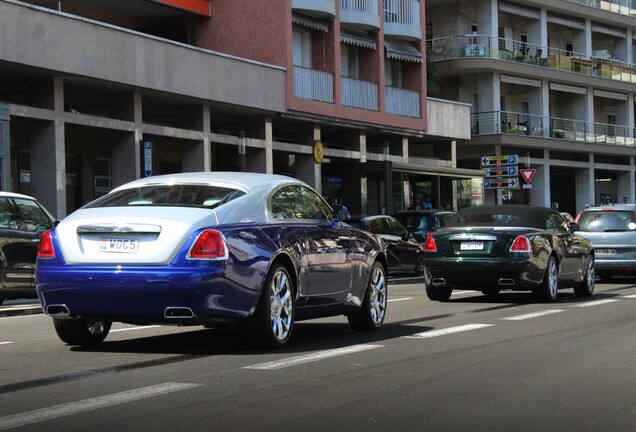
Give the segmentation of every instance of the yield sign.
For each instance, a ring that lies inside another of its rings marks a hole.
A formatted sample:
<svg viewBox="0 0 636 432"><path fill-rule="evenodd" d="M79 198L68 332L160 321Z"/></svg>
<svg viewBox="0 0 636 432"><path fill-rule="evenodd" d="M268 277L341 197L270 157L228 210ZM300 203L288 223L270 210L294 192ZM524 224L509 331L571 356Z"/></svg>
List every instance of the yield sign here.
<svg viewBox="0 0 636 432"><path fill-rule="evenodd" d="M519 171L521 175L524 179L528 185L531 181L536 172L536 169L520 169Z"/></svg>

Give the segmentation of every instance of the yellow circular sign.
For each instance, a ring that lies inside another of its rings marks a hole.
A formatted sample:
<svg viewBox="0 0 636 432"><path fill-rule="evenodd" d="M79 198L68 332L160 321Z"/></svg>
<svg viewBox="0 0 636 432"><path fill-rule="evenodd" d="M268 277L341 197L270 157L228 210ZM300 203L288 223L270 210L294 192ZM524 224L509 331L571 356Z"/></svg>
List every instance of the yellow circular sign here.
<svg viewBox="0 0 636 432"><path fill-rule="evenodd" d="M323 159L324 151L322 143L320 140L315 140L314 143L313 148L313 152L314 160L316 164L321 164L321 163Z"/></svg>

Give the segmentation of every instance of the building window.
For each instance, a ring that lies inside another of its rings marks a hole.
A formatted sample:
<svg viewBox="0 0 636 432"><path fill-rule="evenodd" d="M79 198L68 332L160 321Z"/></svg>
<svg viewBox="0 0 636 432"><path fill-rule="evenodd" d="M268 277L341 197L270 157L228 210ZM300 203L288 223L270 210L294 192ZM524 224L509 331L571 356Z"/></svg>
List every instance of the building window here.
<svg viewBox="0 0 636 432"><path fill-rule="evenodd" d="M401 61L393 59L385 58L385 85L395 87L402 88L402 72Z"/></svg>
<svg viewBox="0 0 636 432"><path fill-rule="evenodd" d="M108 193L112 188L111 160L106 158L94 158L94 198L98 198Z"/></svg>
<svg viewBox="0 0 636 432"><path fill-rule="evenodd" d="M345 44L341 44L341 76L355 79L359 79L359 52L357 47Z"/></svg>
<svg viewBox="0 0 636 432"><path fill-rule="evenodd" d="M566 41L565 44L566 55L569 56L571 56L573 51L573 42L571 41Z"/></svg>
<svg viewBox="0 0 636 432"><path fill-rule="evenodd" d="M300 66L308 68L312 68L311 60L312 56L311 49L311 32L301 30L295 28L293 31L293 64L296 66Z"/></svg>

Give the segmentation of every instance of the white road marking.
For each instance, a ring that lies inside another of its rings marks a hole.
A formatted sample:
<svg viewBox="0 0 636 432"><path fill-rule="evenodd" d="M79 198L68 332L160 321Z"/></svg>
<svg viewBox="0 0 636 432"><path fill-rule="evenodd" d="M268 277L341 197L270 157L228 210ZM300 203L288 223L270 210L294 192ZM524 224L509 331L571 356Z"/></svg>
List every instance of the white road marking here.
<svg viewBox="0 0 636 432"><path fill-rule="evenodd" d="M636 294L632 295L628 295L622 297L626 298L630 298L628 299L636 298Z"/></svg>
<svg viewBox="0 0 636 432"><path fill-rule="evenodd" d="M505 320L518 321L535 318L544 316L561 312L565 310L555 309L553 310L547 310L531 313L514 316L502 318L500 319Z"/></svg>
<svg viewBox="0 0 636 432"><path fill-rule="evenodd" d="M137 330L153 328L162 327L158 325L149 325L147 326L141 326L125 328L117 329L111 329L110 332L121 332L126 331Z"/></svg>
<svg viewBox="0 0 636 432"><path fill-rule="evenodd" d="M201 386L200 384L186 383L166 383L152 386L73 402L4 417L0 417L0 430L5 430L31 424L66 416L94 410L106 407L170 393Z"/></svg>
<svg viewBox="0 0 636 432"><path fill-rule="evenodd" d="M403 301L407 300L411 300L414 298L398 298L394 299L391 299L387 300L388 302Z"/></svg>
<svg viewBox="0 0 636 432"><path fill-rule="evenodd" d="M353 346L335 349L320 351L315 353L292 357L285 359L257 364L255 365L243 367L244 369L267 370L275 370L324 359L339 356L350 354L383 347L383 345L360 344Z"/></svg>
<svg viewBox="0 0 636 432"><path fill-rule="evenodd" d="M572 307L588 307L611 303L619 301L618 299L604 299L600 300L592 301L573 305Z"/></svg>
<svg viewBox="0 0 636 432"><path fill-rule="evenodd" d="M474 294L478 291L463 290L461 291L452 291L452 295L463 295L470 294Z"/></svg>
<svg viewBox="0 0 636 432"><path fill-rule="evenodd" d="M13 344L15 342L10 341L6 341L4 342L0 342L0 346L1 345Z"/></svg>
<svg viewBox="0 0 636 432"><path fill-rule="evenodd" d="M480 329L492 326L492 324L470 324L466 325L460 326L437 330L427 331L408 336L405 336L405 338L415 338L424 339L447 335L462 332Z"/></svg>

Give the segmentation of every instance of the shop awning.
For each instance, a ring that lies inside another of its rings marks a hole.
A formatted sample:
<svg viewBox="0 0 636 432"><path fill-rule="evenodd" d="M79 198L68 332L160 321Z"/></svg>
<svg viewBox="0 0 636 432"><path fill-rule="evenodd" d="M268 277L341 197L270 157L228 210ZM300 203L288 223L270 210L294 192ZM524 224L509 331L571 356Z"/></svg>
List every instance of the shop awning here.
<svg viewBox="0 0 636 432"><path fill-rule="evenodd" d="M563 16L558 14L548 13L547 16L547 22L550 23L570 28L578 30L585 30L585 22L582 20L576 18Z"/></svg>
<svg viewBox="0 0 636 432"><path fill-rule="evenodd" d="M541 16L540 10L502 1L499 1L499 10L502 12L536 20L540 20Z"/></svg>
<svg viewBox="0 0 636 432"><path fill-rule="evenodd" d="M389 38L385 38L384 44L386 52L386 56L391 59L392 59L422 63L423 59L422 55L412 43Z"/></svg>
<svg viewBox="0 0 636 432"><path fill-rule="evenodd" d="M591 30L592 32L604 34L620 38L626 38L626 30L602 24L596 23L592 23Z"/></svg>
<svg viewBox="0 0 636 432"><path fill-rule="evenodd" d="M374 39L366 32L360 30L342 27L340 33L340 41L346 44L372 49L377 49L377 45Z"/></svg>
<svg viewBox="0 0 636 432"><path fill-rule="evenodd" d="M303 15L294 13L292 16L292 23L300 26L309 28L315 30L322 31L328 34L328 24L323 21Z"/></svg>

